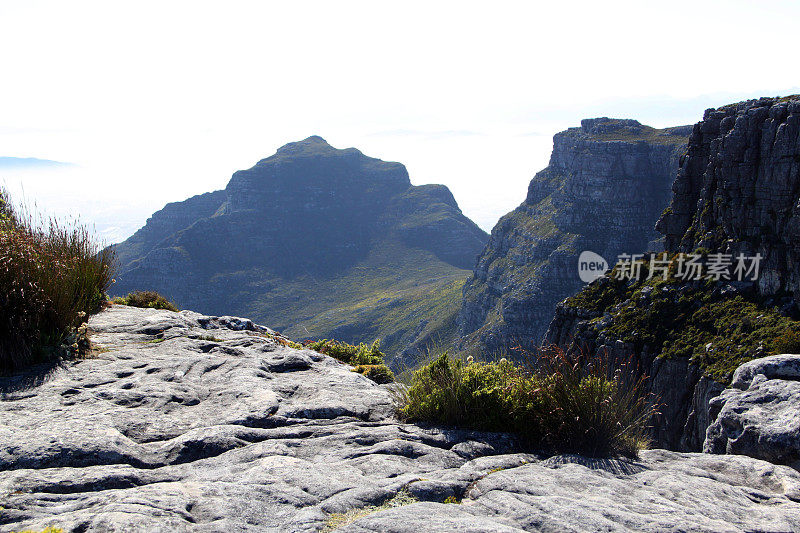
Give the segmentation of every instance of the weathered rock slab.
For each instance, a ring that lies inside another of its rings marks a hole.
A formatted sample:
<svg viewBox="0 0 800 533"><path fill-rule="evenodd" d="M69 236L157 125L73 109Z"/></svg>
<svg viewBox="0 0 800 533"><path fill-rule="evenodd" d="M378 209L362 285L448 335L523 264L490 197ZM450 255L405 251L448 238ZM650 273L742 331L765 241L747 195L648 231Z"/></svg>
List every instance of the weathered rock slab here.
<svg viewBox="0 0 800 533"><path fill-rule="evenodd" d="M340 531L615 531L619 530L800 531L800 472L743 456L720 456L650 451L634 462L601 461L565 456L546 459L534 454L518 453L510 436L403 424L394 418L391 389L377 385L335 360L310 351L289 348L268 330L237 320L115 306L90 320L94 340L103 350L94 358L67 364L34 381L23 375L0 380L0 531L40 530L52 524L69 532L307 532L324 530L335 514L379 505L403 492L420 501L368 514L343 527ZM447 498L460 500L462 504L442 504Z"/></svg>
<svg viewBox="0 0 800 533"><path fill-rule="evenodd" d="M710 402L710 413L717 418L708 428L703 450L710 453L742 454L778 463L789 464L800 469L800 355L783 354L754 360L740 366L735 373L731 387L725 390Z"/></svg>

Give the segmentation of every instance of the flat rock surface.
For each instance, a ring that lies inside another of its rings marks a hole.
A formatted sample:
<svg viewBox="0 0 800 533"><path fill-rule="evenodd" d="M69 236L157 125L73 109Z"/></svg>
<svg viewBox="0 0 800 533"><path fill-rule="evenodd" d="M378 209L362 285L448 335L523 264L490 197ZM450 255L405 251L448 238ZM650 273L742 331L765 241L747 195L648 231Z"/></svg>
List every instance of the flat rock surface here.
<svg viewBox="0 0 800 533"><path fill-rule="evenodd" d="M593 460L575 456L542 457L515 451L513 440L505 435L432 428L400 423L393 416L393 389L374 383L327 356L284 346L285 340L247 320L115 306L90 319L94 342L102 348L97 356L41 373L0 379L0 531L39 530L51 525L73 532L288 531L324 531L340 514L357 509L372 509L338 531L473 531L800 531L800 474L793 469L746 457L647 451L636 461ZM383 509L379 506L400 493L409 504Z"/></svg>

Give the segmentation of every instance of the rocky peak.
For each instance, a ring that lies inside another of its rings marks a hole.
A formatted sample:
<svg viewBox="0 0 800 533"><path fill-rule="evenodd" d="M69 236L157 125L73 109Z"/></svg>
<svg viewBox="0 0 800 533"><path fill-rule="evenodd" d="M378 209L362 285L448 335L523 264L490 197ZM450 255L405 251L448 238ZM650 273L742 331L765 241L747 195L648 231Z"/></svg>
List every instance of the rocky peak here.
<svg viewBox="0 0 800 533"><path fill-rule="evenodd" d="M335 149L319 136L312 136L304 140L287 144L277 150L276 154L260 161L250 169L235 172L226 188L228 199L226 207L228 211L251 211L266 212L278 200L282 203L290 203L302 211L316 210L320 208L352 213L363 210L379 212L391 196L402 192L412 186L407 171L401 163L384 161L366 156L355 148Z"/></svg>
<svg viewBox="0 0 800 533"><path fill-rule="evenodd" d="M289 143L279 148L276 153L279 155L288 155L297 156L317 154L326 152L331 153L337 151L323 138L317 135L313 135L303 140Z"/></svg>
<svg viewBox="0 0 800 533"><path fill-rule="evenodd" d="M797 300L800 281L800 127L800 95L781 98L762 98L707 110L702 121L694 125L672 189L672 200L655 227L665 236L665 246L668 252L762 255L758 284L724 281L673 281L658 289L645 281L625 283L606 276L559 304L545 341L635 360L650 378L650 386L663 404L662 418L653 425L657 445L680 450L700 450L713 417L708 403L722 392L735 365L776 351L776 339L796 327ZM745 436L733 423L736 408L730 407L726 424L716 426L717 447L734 446L729 441L733 433L747 441L755 432L750 421ZM770 393L754 386L751 396ZM629 253L647 251L642 247Z"/></svg>
<svg viewBox="0 0 800 533"><path fill-rule="evenodd" d="M797 294L800 287L800 273L796 267L800 262L800 123L800 95L780 98L760 98L705 111L704 120L694 126L685 160L674 183L672 203L658 222L658 228L666 237L666 245L669 250L689 252L699 248L726 253L752 255L759 253L765 257L759 287L762 293L771 294L783 290Z"/></svg>
<svg viewBox="0 0 800 533"><path fill-rule="evenodd" d="M578 276L577 264L579 253L590 249L612 262L618 254L645 249L658 235L652 227L669 200L669 190L686 142L686 128L655 129L633 120L597 118L582 120L582 126L557 133L553 139L553 150L548 167L536 174L530 183L525 202L498 222L465 288L459 324L461 334L467 336L466 343L491 353L505 351L515 345L532 346L540 342L554 313L557 302L579 290L582 283Z"/></svg>
<svg viewBox="0 0 800 533"><path fill-rule="evenodd" d="M177 305L209 312L246 314L302 337L331 337L350 342L371 342L381 337L388 351L413 344L415 332L435 323L444 313L421 320L428 297L437 292L440 299L453 300L451 316L457 311L457 301L444 295L457 292L488 236L461 212L451 192L443 185L412 186L404 165L369 157L354 148L336 149L318 135L286 145L248 169L235 172L225 190L167 206L130 240L115 246L122 265L113 290L116 294L148 289L157 290L176 300ZM393 320L382 320L389 313Z"/></svg>

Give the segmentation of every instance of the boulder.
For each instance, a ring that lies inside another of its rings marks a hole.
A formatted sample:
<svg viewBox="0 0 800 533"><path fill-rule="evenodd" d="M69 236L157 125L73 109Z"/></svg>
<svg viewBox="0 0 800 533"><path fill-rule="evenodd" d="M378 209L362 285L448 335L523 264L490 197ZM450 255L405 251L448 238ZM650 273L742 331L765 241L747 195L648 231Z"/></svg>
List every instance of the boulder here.
<svg viewBox="0 0 800 533"><path fill-rule="evenodd" d="M703 448L706 453L740 454L800 468L800 355L776 355L754 360L742 365L736 370L731 387L725 390L710 402L710 414L715 421L708 428Z"/></svg>

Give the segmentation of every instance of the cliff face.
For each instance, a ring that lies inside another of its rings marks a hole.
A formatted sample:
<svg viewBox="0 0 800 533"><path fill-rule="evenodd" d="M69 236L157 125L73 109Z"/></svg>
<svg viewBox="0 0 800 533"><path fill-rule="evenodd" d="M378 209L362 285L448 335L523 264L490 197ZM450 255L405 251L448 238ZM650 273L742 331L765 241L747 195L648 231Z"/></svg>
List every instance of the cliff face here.
<svg viewBox="0 0 800 533"><path fill-rule="evenodd" d="M609 354L613 357L633 357L650 377L651 388L663 404L662 417L654 423L656 444L677 450L700 450L710 421L708 404L730 380L735 367L751 359L799 347L787 341L800 331L797 306L798 260L798 219L800 195L800 97L764 98L705 111L704 120L695 125L674 184L672 201L656 226L665 236L665 247L671 253L763 255L758 281L716 280L663 280L621 281L607 275L559 305L545 341Z"/></svg>
<svg viewBox="0 0 800 533"><path fill-rule="evenodd" d="M115 247L122 267L113 291L118 294L140 289L160 290L182 306L218 314L245 314L282 329L299 338L332 336L350 342L383 340L389 352L424 336L429 328L446 329L457 311L456 295L488 236L461 213L450 191L442 185L411 186L405 166L368 157L355 149L336 150L318 136L288 144L250 169L236 172L224 190L170 204L156 214L133 237Z"/></svg>
<svg viewBox="0 0 800 533"><path fill-rule="evenodd" d="M699 247L730 254L752 256L759 252L764 258L758 289L763 294L775 294L782 291L799 294L800 280L800 203L800 99L796 97L764 98L707 111L702 122L695 127L691 137L692 148L678 175L670 208L659 221L658 228L666 237L668 250L690 252Z"/></svg>
<svg viewBox="0 0 800 533"><path fill-rule="evenodd" d="M552 318L557 302L579 290L582 284L578 274L578 255L585 250L591 250L612 263L618 254L647 249L649 242L658 236L652 227L669 200L669 192L689 131L688 126L659 130L645 126L634 120L599 118L583 120L580 128L571 128L554 136L554 147L548 167L537 174L530 183L526 199L517 209L502 218L494 228L489 241L464 289L464 300L458 319L459 331L465 338L462 346L490 353L503 351L514 345L533 346L540 342Z"/></svg>

